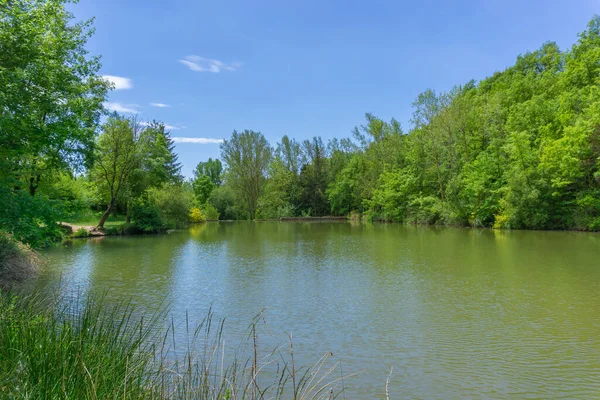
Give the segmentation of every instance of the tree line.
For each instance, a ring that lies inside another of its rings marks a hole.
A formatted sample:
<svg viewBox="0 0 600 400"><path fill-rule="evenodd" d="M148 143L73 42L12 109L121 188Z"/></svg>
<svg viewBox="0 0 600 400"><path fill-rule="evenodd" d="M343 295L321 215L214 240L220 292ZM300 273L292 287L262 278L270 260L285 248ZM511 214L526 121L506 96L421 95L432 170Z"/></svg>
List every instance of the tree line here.
<svg viewBox="0 0 600 400"><path fill-rule="evenodd" d="M563 51L553 42L546 43L538 50L519 56L514 65L481 81L472 81L441 93L426 89L414 102L410 129L405 132L397 120L385 121L369 113L348 138L325 141L320 137L300 141L286 136L272 146L260 132L250 130L236 131L221 146L221 158L199 162L191 179L184 179L170 134L163 123L108 113L102 106L112 86L99 76L100 58L88 55L84 45L93 32L92 21L74 23L62 0L19 0L0 7L0 184L0 227L28 244L44 245L61 236L57 222L92 216L99 230L117 213L123 216L123 229L142 232L157 231L207 219L265 219L302 216L351 215L370 220L501 228L600 230L600 17L594 17L572 48Z"/></svg>
<svg viewBox="0 0 600 400"><path fill-rule="evenodd" d="M292 216L312 216L361 214L365 219L414 223L521 229L559 229L600 230L600 17L594 17L570 49L562 52L555 43L547 42L538 50L519 56L514 65L479 82L472 81L441 94L428 89L414 100L410 131L404 132L396 120L384 121L368 113L364 125L355 127L352 137L340 140L334 139L325 144L319 136L301 142L286 136L272 148L260 133L251 131L235 132L221 147L222 159L226 166L221 185L216 184L202 196L227 218L276 218ZM195 185L199 185L205 174L202 169L196 171Z"/></svg>

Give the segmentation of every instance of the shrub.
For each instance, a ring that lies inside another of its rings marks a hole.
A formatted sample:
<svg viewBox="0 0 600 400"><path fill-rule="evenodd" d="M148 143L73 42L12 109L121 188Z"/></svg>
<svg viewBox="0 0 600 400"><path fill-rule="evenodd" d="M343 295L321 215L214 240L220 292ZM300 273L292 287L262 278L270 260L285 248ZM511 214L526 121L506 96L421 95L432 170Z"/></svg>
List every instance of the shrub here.
<svg viewBox="0 0 600 400"><path fill-rule="evenodd" d="M126 225L133 225L131 224L123 224L123 226L119 228L114 226L111 226L104 229L104 234L108 236L113 236L118 235L124 231Z"/></svg>
<svg viewBox="0 0 600 400"><path fill-rule="evenodd" d="M507 228L507 224L509 219L507 216L500 214L496 215L495 216L495 221L494 219L493 229L502 229Z"/></svg>
<svg viewBox="0 0 600 400"><path fill-rule="evenodd" d="M160 212L157 206L147 201L139 201L131 205L131 216L135 224L125 224L122 228L123 233L127 234L131 234L139 232L148 233L155 233L164 230L165 225L160 215Z"/></svg>
<svg viewBox="0 0 600 400"><path fill-rule="evenodd" d="M292 205L288 203L284 204L286 205L280 206L277 210L276 218L285 218L294 217L296 214L295 207Z"/></svg>
<svg viewBox="0 0 600 400"><path fill-rule="evenodd" d="M439 222L442 216L443 205L440 199L432 196L428 196L424 197L419 197L410 202L409 209L410 222L418 224L434 224Z"/></svg>
<svg viewBox="0 0 600 400"><path fill-rule="evenodd" d="M85 228L81 227L75 232L70 236L74 238L78 238L89 237L90 235L90 234Z"/></svg>
<svg viewBox="0 0 600 400"><path fill-rule="evenodd" d="M45 195L51 199L60 201L65 220L71 220L76 216L86 212L90 209L90 198L88 184L84 177L75 178L70 173L59 173L51 184L41 186L36 195Z"/></svg>
<svg viewBox="0 0 600 400"><path fill-rule="evenodd" d="M582 193L576 201L575 218L577 223L576 226L580 229L595 231L600 230L600 191L592 192L586 193Z"/></svg>
<svg viewBox="0 0 600 400"><path fill-rule="evenodd" d="M11 188L4 186L0 188L0 222L0 226L9 232L14 235L15 239L26 244L36 247L44 247L60 240L62 236L61 230L55 222L60 221L62 211L60 201L51 200L41 195L31 196L23 191L15 191Z"/></svg>
<svg viewBox="0 0 600 400"><path fill-rule="evenodd" d="M243 219L246 213L238 208L240 207L236 203L233 192L227 185L226 185L215 188L210 195L208 203L214 207L218 212L220 219L228 220L231 219Z"/></svg>
<svg viewBox="0 0 600 400"><path fill-rule="evenodd" d="M218 211L213 205L209 204L204 204L201 208L201 210L207 220L218 220L220 215Z"/></svg>
<svg viewBox="0 0 600 400"><path fill-rule="evenodd" d="M159 211L160 218L165 226L169 228L180 228L188 225L189 213L193 200L193 194L186 190L180 185L165 185L160 188L152 188L148 190L147 199L148 203L154 205Z"/></svg>
<svg viewBox="0 0 600 400"><path fill-rule="evenodd" d="M195 223L201 223L206 221L206 219L204 215L200 209L196 207L192 208L191 207L189 214L189 218L190 222Z"/></svg>

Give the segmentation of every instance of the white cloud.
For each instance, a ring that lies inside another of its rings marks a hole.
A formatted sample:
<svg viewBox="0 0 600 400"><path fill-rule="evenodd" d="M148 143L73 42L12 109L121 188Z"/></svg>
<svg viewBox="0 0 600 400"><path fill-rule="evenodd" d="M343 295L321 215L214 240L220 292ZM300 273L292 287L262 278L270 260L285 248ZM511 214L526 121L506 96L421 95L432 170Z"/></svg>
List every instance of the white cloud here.
<svg viewBox="0 0 600 400"><path fill-rule="evenodd" d="M223 142L223 139L211 138L203 138L183 137L172 137L173 142L178 143L184 143L205 144L218 144Z"/></svg>
<svg viewBox="0 0 600 400"><path fill-rule="evenodd" d="M115 90L129 89L133 87L133 84L131 79L123 77L108 75L103 75L102 78L108 81L113 85Z"/></svg>
<svg viewBox="0 0 600 400"><path fill-rule="evenodd" d="M184 128L184 126L176 126L168 124L165 123L164 125L166 130L178 130ZM139 122L139 125L144 126L146 127L150 125L150 124L151 123L142 121L143 122Z"/></svg>
<svg viewBox="0 0 600 400"><path fill-rule="evenodd" d="M241 67L241 63L232 63L228 64L218 60L206 58L194 55L190 55L181 60L177 60L181 63L187 66L190 70L198 72L207 72L218 73L222 71L234 71Z"/></svg>
<svg viewBox="0 0 600 400"><path fill-rule="evenodd" d="M141 112L136 108L140 106L134 104L123 104L116 102L104 102L103 104L106 109L112 111L123 113L136 113Z"/></svg>
<svg viewBox="0 0 600 400"><path fill-rule="evenodd" d="M162 103L150 103L151 106L160 108L164 108L171 107L170 105Z"/></svg>

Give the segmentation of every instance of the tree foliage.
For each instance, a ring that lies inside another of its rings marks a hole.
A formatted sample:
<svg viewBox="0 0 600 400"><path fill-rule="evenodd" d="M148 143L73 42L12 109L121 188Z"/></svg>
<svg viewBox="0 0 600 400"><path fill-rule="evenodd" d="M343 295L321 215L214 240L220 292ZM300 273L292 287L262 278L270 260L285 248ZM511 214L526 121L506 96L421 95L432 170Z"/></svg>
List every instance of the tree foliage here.
<svg viewBox="0 0 600 400"><path fill-rule="evenodd" d="M63 167L81 163L89 154L97 125L103 109L102 105L110 84L97 75L100 65L98 57L89 57L84 46L93 31L91 21L72 23L73 16L66 11L62 0L19 0L0 6L0 85L2 89L0 97L0 159L9 165L15 179L27 179L31 173L36 181L50 167Z"/></svg>
<svg viewBox="0 0 600 400"><path fill-rule="evenodd" d="M93 32L92 21L73 22L73 16L67 11L63 0L17 0L0 2L0 172L0 190L4 207L0 211L0 227L15 234L19 239L34 245L42 245L59 236L55 223L65 214L62 202L45 194L38 194L38 189L63 173L84 166L92 154L96 130L103 111L102 104L110 87L109 83L97 75L100 67L99 58L89 56L84 46Z"/></svg>
<svg viewBox="0 0 600 400"><path fill-rule="evenodd" d="M227 180L237 198L243 203L250 219L254 219L258 205L258 201L262 191L272 152L268 142L261 133L249 130L246 130L240 133L234 131L231 138L225 141L221 144L221 155L228 169Z"/></svg>
<svg viewBox="0 0 600 400"><path fill-rule="evenodd" d="M141 164L140 139L139 123L133 118L127 119L114 114L106 123L103 128L103 133L98 137L93 175L98 186L105 194L108 205L98 224L98 228L103 228L106 220L117 204L118 199L130 185L130 178L132 174Z"/></svg>
<svg viewBox="0 0 600 400"><path fill-rule="evenodd" d="M555 43L546 43L538 50L519 56L514 65L479 82L471 81L441 93L426 89L415 101L411 129L405 134L396 120L385 121L366 113L365 123L354 129L352 139L332 139L325 145L319 136L301 143L285 135L274 147L274 155L266 172L261 174L260 217L272 218L284 215L348 215L357 210L374 219L397 221L505 228L600 230L600 55L600 18L595 16L572 49L561 51Z"/></svg>

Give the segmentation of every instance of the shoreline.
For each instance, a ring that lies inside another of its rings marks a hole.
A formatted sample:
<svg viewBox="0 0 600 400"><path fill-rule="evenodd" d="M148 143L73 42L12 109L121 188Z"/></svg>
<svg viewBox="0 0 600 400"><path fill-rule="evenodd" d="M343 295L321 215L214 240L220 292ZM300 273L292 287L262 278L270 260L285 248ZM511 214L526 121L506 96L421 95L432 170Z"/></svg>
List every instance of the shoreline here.
<svg viewBox="0 0 600 400"><path fill-rule="evenodd" d="M561 232L584 233L598 234L600 232L580 229L499 229L491 227L481 227L454 225L430 224L422 224L399 222L380 220L367 222L361 221L356 221L348 217L325 216L321 217L287 217L267 219L241 220L207 220L201 223L191 223L190 226L206 223L214 223L251 222L255 223L270 222L298 222L321 223L331 222L335 223L350 222L357 222L361 224L376 224L403 225L417 227L446 228L452 228L489 231L514 232L522 231L537 232ZM134 236L157 235L166 234L173 230L181 230L187 228L171 229L167 229L157 232L139 232L122 230L120 226L114 226L108 227L103 230L97 230L95 226L80 225L64 222L59 222L59 226L65 230L66 234L62 241L76 239L94 238L116 236ZM79 233L82 229L86 231L87 234Z"/></svg>

